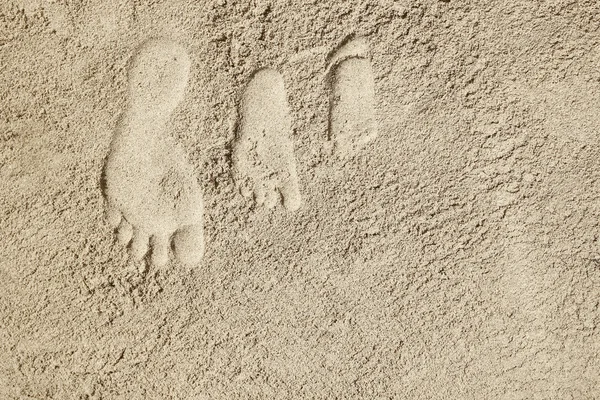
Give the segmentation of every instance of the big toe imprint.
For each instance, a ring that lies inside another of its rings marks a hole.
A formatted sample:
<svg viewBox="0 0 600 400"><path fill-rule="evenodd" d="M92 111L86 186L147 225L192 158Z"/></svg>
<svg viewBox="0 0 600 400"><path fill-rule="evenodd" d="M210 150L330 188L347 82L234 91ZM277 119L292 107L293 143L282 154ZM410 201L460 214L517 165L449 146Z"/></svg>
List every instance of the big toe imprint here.
<svg viewBox="0 0 600 400"><path fill-rule="evenodd" d="M239 108L239 122L233 157L235 176L243 194L252 195L257 203L271 208L282 202L287 211L296 211L300 206L301 200L291 137L291 126L290 113L283 78L276 70L264 69L257 72L250 81L244 91Z"/></svg>
<svg viewBox="0 0 600 400"><path fill-rule="evenodd" d="M177 256L181 261L195 263L199 261L204 251L203 220L203 203L200 188L182 149L167 132L171 114L184 97L190 66L190 62L185 50L173 42L161 40L151 40L143 45L135 54L130 63L128 92L129 98L128 106L115 132L104 170L105 194L108 206L107 211L108 222L116 228L118 241L129 248L131 257L136 260L142 259L150 252L152 265L163 265L168 262L171 241Z"/></svg>

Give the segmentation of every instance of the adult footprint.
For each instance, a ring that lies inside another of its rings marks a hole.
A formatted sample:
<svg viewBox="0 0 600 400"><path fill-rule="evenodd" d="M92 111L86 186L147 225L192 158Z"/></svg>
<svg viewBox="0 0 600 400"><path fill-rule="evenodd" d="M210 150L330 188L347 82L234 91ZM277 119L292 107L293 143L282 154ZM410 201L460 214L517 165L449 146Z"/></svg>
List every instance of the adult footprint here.
<svg viewBox="0 0 600 400"><path fill-rule="evenodd" d="M368 58L368 44L364 38L358 38L349 41L333 52L329 59L328 76L330 96L329 139L334 141L336 151L343 156L351 156L377 136L377 127L375 115L375 91L374 76L370 60Z"/></svg>
<svg viewBox="0 0 600 400"><path fill-rule="evenodd" d="M190 60L185 50L175 43L164 40L151 40L141 45L132 58L128 73L128 104L114 136L104 169L105 195L108 206L107 214L110 224L117 228L118 241L130 247L131 256L137 260L144 259L151 245L151 260L153 265L164 265L168 260L168 253L172 239L176 256L183 262L194 263L200 260L204 251L202 193L182 149L168 133L168 125L171 115L184 96L190 68Z"/></svg>
<svg viewBox="0 0 600 400"><path fill-rule="evenodd" d="M282 202L287 210L293 211L299 208L301 200L291 137L291 125L290 116L283 79L280 73L271 69L264 69L257 72L248 84L242 96L239 111L239 122L233 156L235 176L243 195L253 196L257 203L271 208Z"/></svg>

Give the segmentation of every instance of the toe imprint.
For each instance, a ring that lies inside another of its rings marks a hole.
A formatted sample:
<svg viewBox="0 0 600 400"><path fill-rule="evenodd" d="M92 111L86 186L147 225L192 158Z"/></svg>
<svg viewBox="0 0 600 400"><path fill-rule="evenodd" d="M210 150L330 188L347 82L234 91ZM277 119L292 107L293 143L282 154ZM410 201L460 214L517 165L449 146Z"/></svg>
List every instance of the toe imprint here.
<svg viewBox="0 0 600 400"><path fill-rule="evenodd" d="M173 241L173 247L178 258L182 262L188 264L195 264L203 257L204 251L204 241L203 226L200 224L196 224L180 228L175 234Z"/></svg>

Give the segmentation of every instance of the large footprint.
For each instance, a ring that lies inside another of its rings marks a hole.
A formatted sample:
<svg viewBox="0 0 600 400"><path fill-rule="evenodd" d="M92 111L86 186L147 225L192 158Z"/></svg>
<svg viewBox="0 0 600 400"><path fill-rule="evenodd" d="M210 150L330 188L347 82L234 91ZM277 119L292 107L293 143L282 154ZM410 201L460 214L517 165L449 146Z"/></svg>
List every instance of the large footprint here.
<svg viewBox="0 0 600 400"><path fill-rule="evenodd" d="M104 171L105 195L108 205L107 215L110 224L117 228L117 236L120 243L130 246L131 256L138 261L145 257L151 244L151 262L155 265L164 265L168 260L169 248L172 240L176 256L184 263L197 263L204 253L202 193L182 149L168 133L168 124L171 115L184 96L190 68L190 61L186 51L175 43L164 40L150 40L142 45L133 56L128 73L128 106L114 135Z"/></svg>
<svg viewBox="0 0 600 400"><path fill-rule="evenodd" d="M328 76L330 96L329 139L334 141L336 151L343 157L349 157L355 154L363 147L377 137L377 128L375 110L375 87L373 70L368 55L368 45L365 38L356 38L349 41L333 52L329 59Z"/></svg>
<svg viewBox="0 0 600 400"><path fill-rule="evenodd" d="M239 121L233 156L233 162L235 177L243 194L249 197L253 196L257 203L272 208L281 202L288 211L298 210L301 200L291 137L291 123L284 82L280 73L271 69L263 69L256 73L246 87L241 100L239 112Z"/></svg>

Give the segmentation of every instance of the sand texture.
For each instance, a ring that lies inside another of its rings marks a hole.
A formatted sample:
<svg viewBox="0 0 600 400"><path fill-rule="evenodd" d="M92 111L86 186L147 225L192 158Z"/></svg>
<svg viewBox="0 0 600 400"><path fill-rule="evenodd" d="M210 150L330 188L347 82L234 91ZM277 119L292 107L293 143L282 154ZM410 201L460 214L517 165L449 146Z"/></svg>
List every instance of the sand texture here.
<svg viewBox="0 0 600 400"><path fill-rule="evenodd" d="M600 5L597 1L463 0L247 0L0 0L0 400L67 399L600 399Z"/></svg>

